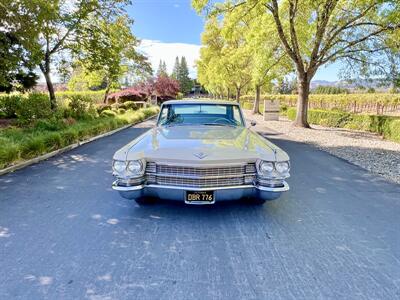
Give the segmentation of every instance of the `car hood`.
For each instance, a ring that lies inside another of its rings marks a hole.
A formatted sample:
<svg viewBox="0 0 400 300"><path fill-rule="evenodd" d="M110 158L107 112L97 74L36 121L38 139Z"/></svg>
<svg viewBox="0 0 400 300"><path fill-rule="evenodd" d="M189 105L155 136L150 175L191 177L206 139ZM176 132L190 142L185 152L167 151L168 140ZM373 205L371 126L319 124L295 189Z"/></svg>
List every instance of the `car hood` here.
<svg viewBox="0 0 400 300"><path fill-rule="evenodd" d="M253 162L259 159L271 161L284 161L289 159L288 155L278 147L249 129L242 127L218 126L172 126L170 127L157 127L153 128L137 138L116 152L113 158L119 160L130 160L143 159L147 161L152 161L169 163L196 164L205 164L214 163L218 164L244 162Z"/></svg>

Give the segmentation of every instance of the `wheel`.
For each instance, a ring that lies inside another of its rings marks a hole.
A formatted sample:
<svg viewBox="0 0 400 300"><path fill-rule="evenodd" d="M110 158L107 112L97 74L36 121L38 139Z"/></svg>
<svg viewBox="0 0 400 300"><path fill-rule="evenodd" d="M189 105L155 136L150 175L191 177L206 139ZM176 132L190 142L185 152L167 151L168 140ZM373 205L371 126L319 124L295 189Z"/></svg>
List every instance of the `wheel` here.
<svg viewBox="0 0 400 300"><path fill-rule="evenodd" d="M156 201L156 199L154 198L145 197L141 198L133 199L135 200L137 204L142 205L150 205L155 203Z"/></svg>

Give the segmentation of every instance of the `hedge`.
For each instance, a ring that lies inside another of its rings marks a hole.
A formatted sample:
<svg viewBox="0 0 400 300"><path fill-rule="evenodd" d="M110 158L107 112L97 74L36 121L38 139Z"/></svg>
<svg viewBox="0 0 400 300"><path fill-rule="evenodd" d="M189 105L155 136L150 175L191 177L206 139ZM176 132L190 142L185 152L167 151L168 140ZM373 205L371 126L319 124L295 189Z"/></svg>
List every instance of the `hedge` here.
<svg viewBox="0 0 400 300"><path fill-rule="evenodd" d="M308 110L308 122L312 124L316 124L329 127L336 127L367 131L378 133L387 139L400 142L400 117L360 114L354 114L346 112L333 111L319 110ZM290 120L294 120L296 116L296 108L289 108L287 111L287 116Z"/></svg>
<svg viewBox="0 0 400 300"><path fill-rule="evenodd" d="M371 94L311 94L309 97L309 109L324 109L322 110L338 109L354 113L371 112L381 114L391 111L396 111L400 110L400 94L394 94L375 93ZM263 104L263 99L280 100L281 104L291 107L296 106L298 95L296 95L265 94L261 96L262 100L260 104ZM254 102L254 95L243 95L241 99L242 106L251 108Z"/></svg>
<svg viewBox="0 0 400 300"><path fill-rule="evenodd" d="M104 90L100 90L98 91L64 91L56 92L56 96L57 100L60 104L62 104L68 99L69 99L74 96L84 97L88 98L95 104L102 104L104 100L105 91Z"/></svg>
<svg viewBox="0 0 400 300"><path fill-rule="evenodd" d="M150 116L154 115L159 111L159 107L151 107L135 111L129 110L122 114L116 114L113 116L105 116L100 118L79 120L72 124L68 124L62 128L42 123L34 127L26 128L9 128L0 130L0 169L6 167L15 162L32 158L61 148L96 135L107 132L126 125L141 121Z"/></svg>

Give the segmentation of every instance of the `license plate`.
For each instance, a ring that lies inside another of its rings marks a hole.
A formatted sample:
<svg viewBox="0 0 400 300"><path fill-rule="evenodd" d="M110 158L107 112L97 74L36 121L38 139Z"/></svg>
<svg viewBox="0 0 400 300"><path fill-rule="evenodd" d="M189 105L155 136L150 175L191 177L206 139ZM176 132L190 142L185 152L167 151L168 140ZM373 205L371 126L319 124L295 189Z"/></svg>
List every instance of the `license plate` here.
<svg viewBox="0 0 400 300"><path fill-rule="evenodd" d="M214 193L213 191L187 191L186 194L185 203L190 204L212 204L215 202Z"/></svg>

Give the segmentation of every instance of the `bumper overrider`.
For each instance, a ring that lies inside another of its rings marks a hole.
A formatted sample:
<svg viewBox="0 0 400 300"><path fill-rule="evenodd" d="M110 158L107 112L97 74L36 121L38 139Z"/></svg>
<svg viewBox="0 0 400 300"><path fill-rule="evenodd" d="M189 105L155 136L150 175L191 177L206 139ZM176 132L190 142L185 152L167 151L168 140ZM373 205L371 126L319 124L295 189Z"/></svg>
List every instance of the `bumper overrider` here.
<svg viewBox="0 0 400 300"><path fill-rule="evenodd" d="M289 190L289 186L285 180L289 175L289 163L286 172L278 172L273 164L271 170L268 169L269 165L263 166L259 164L248 164L243 166L243 174L216 176L210 176L210 169L204 168L191 168L191 172L190 176L186 174L177 175L176 173L182 171L187 172L187 167L163 166L159 166L154 163L148 163L144 172L139 176L131 177L127 176L121 177L114 173L117 178L112 184L112 188L117 191L124 198L129 199L156 198L168 200L185 201L187 192L205 192L212 191L216 202L248 198L264 200L272 200L276 199L284 192ZM235 169L220 168L216 171L222 172L242 170L237 168ZM204 186L205 181L208 186ZM198 186L201 182L203 186Z"/></svg>

